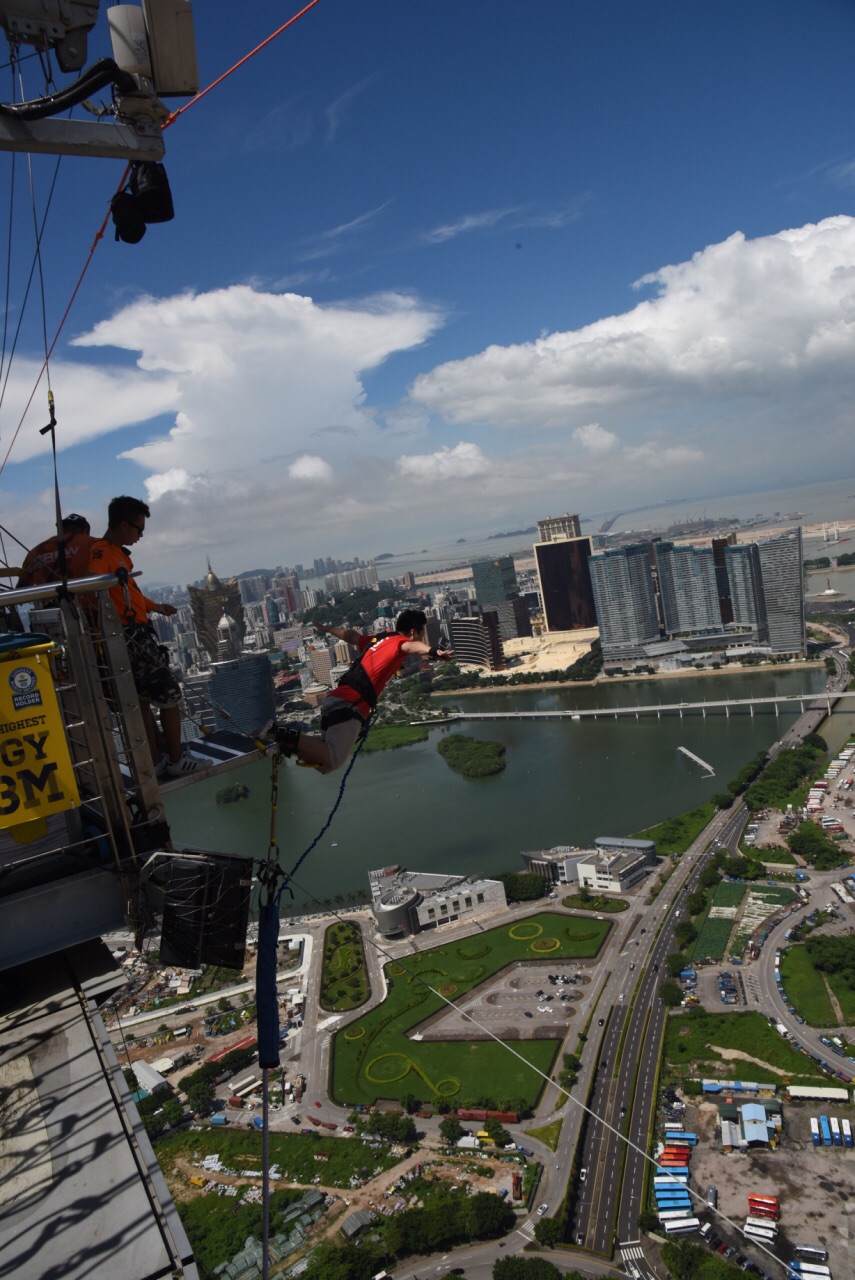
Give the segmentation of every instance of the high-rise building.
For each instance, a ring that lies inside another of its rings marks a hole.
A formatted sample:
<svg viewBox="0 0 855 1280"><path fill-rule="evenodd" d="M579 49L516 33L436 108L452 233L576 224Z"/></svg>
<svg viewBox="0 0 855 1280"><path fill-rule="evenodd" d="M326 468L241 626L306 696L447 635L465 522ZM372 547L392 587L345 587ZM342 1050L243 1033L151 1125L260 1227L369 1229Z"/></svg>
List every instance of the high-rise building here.
<svg viewBox="0 0 855 1280"><path fill-rule="evenodd" d="M495 610L498 616L500 633L503 640L532 635L528 608L520 597L514 561L511 555L471 564L476 603L481 610Z"/></svg>
<svg viewBox="0 0 855 1280"><path fill-rule="evenodd" d="M243 603L262 602L270 588L270 579L265 575L253 575L238 579L238 585Z"/></svg>
<svg viewBox="0 0 855 1280"><path fill-rule="evenodd" d="M254 737L275 717L274 683L271 663L266 653L245 654L238 658L214 663L211 670L208 696L214 705L217 728L232 728ZM220 717L216 706L222 707L231 718Z"/></svg>
<svg viewBox="0 0 855 1280"><path fill-rule="evenodd" d="M538 541L543 543L566 539L580 538L581 534L579 515L566 514L559 517L550 517L537 521Z"/></svg>
<svg viewBox="0 0 855 1280"><path fill-rule="evenodd" d="M504 653L499 628L498 617L495 611L487 611L479 617L450 619L447 623L449 638L457 661L479 665L492 670L498 670L504 668Z"/></svg>
<svg viewBox="0 0 855 1280"><path fill-rule="evenodd" d="M725 537L712 538L712 549L721 618L722 623L726 625L734 621L733 609L727 565L727 548L737 544L736 533L732 532Z"/></svg>
<svg viewBox="0 0 855 1280"><path fill-rule="evenodd" d="M726 619L724 607L722 611L722 620L733 624L751 627L753 636L759 643L768 641L765 601L758 545L754 543L737 545L731 544L724 547L724 558L727 581L727 610L730 616Z"/></svg>
<svg viewBox="0 0 855 1280"><path fill-rule="evenodd" d="M534 547L541 596L547 631L567 631L592 628L598 624L589 566L593 546L589 537L575 537L536 543Z"/></svg>
<svg viewBox="0 0 855 1280"><path fill-rule="evenodd" d="M720 632L722 624L718 587L712 548L687 545L676 545L670 542L653 543L665 629L668 636L683 635L694 632Z"/></svg>
<svg viewBox="0 0 855 1280"><path fill-rule="evenodd" d="M520 596L516 596L511 599L496 605L495 610L498 618L500 633L503 640L525 637L530 637L532 633L531 619L527 602Z"/></svg>
<svg viewBox="0 0 855 1280"><path fill-rule="evenodd" d="M630 544L594 554L590 559L590 572L604 658L610 655L618 657L625 651L631 651L659 640L660 634L648 544Z"/></svg>
<svg viewBox="0 0 855 1280"><path fill-rule="evenodd" d="M493 559L475 562L471 565L473 582L477 602L482 609L494 607L519 594L514 561L512 556L507 555Z"/></svg>
<svg viewBox="0 0 855 1280"><path fill-rule="evenodd" d="M208 570L203 587L187 586L197 636L212 660L216 658L219 640L218 625L224 612L234 620L242 639L245 632L244 610L239 587L235 579L221 581L213 571L208 559Z"/></svg>
<svg viewBox="0 0 855 1280"><path fill-rule="evenodd" d="M319 683L328 687L332 686L331 672L336 660L334 655L328 648L315 648L310 655L310 663L315 680Z"/></svg>
<svg viewBox="0 0 855 1280"><path fill-rule="evenodd" d="M806 650L805 610L804 603L802 530L798 527L771 538L765 539L757 543L765 604L768 642L773 653L803 654Z"/></svg>

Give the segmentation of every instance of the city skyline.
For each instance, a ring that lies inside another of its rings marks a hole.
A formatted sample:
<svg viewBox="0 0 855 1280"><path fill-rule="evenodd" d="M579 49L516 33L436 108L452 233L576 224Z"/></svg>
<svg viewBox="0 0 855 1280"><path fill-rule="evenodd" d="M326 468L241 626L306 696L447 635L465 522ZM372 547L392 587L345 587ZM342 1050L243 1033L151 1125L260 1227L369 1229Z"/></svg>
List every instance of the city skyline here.
<svg viewBox="0 0 855 1280"><path fill-rule="evenodd" d="M851 415L853 368L847 280L855 239L850 209L855 167L849 128L855 94L848 63L854 17L839 4L762 0L748 10L731 2L709 14L667 1L654 23L626 0L593 11L548 0L529 16L506 0L478 1L454 11L454 40L440 17L414 40L410 8L379 0L367 9L322 3L168 131L166 160L177 216L134 247L103 239L51 361L63 503L100 527L108 498L123 492L146 496L153 506L140 565L153 580L188 579L206 552L224 571L264 562L272 541L287 561L359 546L367 556L528 524L532 507L559 513L580 492L593 511L635 509L669 495L723 494L855 472ZM119 173L113 162L64 161L43 244L47 315L22 297L33 246L22 237L29 206L15 207L9 312L21 326L2 406L4 453L24 418L0 484L6 526L30 546L53 525L42 387L25 415L48 335L63 311ZM281 6L262 0L232 25L217 0L196 18L201 78L206 84L283 22ZM41 214L54 161L34 156L36 211ZM92 57L106 52L100 23L89 44ZM27 89L42 91L27 65Z"/></svg>

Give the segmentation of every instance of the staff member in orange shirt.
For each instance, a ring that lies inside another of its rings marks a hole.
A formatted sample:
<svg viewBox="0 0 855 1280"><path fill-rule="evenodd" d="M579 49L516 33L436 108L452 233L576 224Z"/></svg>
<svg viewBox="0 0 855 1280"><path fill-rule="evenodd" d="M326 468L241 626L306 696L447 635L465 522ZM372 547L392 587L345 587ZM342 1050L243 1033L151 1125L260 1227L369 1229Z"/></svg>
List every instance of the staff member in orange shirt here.
<svg viewBox="0 0 855 1280"><path fill-rule="evenodd" d="M63 577L60 550L60 538L55 534L40 543L27 553L18 582L19 588L50 583L59 583ZM65 577L69 579L82 577L87 574L90 552L96 539L90 536L90 524L83 515L72 514L62 519L65 568Z"/></svg>
<svg viewBox="0 0 855 1280"><path fill-rule="evenodd" d="M133 546L143 535L150 512L148 504L129 496L118 496L108 506L108 527L103 538L95 541L90 551L89 570L91 574L115 573L119 569L125 569L129 575L126 584L111 588L109 593L125 633L132 674L141 701L150 748L160 777L179 778L195 772L202 766L182 749L180 712L181 688L169 666L167 654L149 620L149 614L156 613L169 617L177 612L174 606L154 601L144 596L131 574L134 566L127 546ZM161 759L152 707L158 708L166 755Z"/></svg>

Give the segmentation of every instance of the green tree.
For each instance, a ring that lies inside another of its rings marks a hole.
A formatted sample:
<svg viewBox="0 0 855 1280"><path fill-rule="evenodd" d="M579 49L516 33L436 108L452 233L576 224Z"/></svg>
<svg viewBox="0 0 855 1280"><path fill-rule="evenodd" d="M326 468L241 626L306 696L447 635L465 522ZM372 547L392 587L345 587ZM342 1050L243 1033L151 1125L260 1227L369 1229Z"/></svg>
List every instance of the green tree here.
<svg viewBox="0 0 855 1280"><path fill-rule="evenodd" d="M495 1119L488 1119L483 1126L485 1130L498 1148L503 1148L509 1145L512 1140L510 1133Z"/></svg>
<svg viewBox="0 0 855 1280"><path fill-rule="evenodd" d="M659 989L659 995L663 1002L669 1007L679 1007L683 999L682 989L676 981L669 979L661 983Z"/></svg>
<svg viewBox="0 0 855 1280"><path fill-rule="evenodd" d="M714 794L711 798L711 802L719 809L729 809L733 802L733 796L728 792Z"/></svg>
<svg viewBox="0 0 855 1280"><path fill-rule="evenodd" d="M463 1126L456 1117L448 1116L440 1122L439 1130L440 1134L444 1141L450 1144L454 1144L464 1135L465 1131Z"/></svg>
<svg viewBox="0 0 855 1280"><path fill-rule="evenodd" d="M166 1124L171 1127L180 1124L184 1118L184 1110L179 1100L173 1097L167 1100L163 1105L161 1112Z"/></svg>
<svg viewBox="0 0 855 1280"><path fill-rule="evenodd" d="M562 1233L558 1221L551 1217L541 1217L535 1224L534 1234L538 1243L544 1246L554 1248L556 1244L560 1242Z"/></svg>
<svg viewBox="0 0 855 1280"><path fill-rule="evenodd" d="M677 925L674 932L675 942L682 948L686 948L694 942L698 936L697 931L691 922L685 921Z"/></svg>
<svg viewBox="0 0 855 1280"><path fill-rule="evenodd" d="M657 1213L652 1208L646 1208L641 1211L638 1220L638 1227L640 1231L647 1233L658 1231L659 1226L659 1221Z"/></svg>
<svg viewBox="0 0 855 1280"><path fill-rule="evenodd" d="M711 888L716 886L719 882L720 878L718 870L714 864L705 866L699 877L699 883L705 888Z"/></svg>
<svg viewBox="0 0 855 1280"><path fill-rule="evenodd" d="M194 1113L200 1115L207 1115L210 1111L215 1095L214 1087L209 1082L199 1081L185 1089L188 1104Z"/></svg>
<svg viewBox="0 0 855 1280"><path fill-rule="evenodd" d="M690 915L696 916L702 913L706 907L707 903L707 899L706 895L702 889L698 889L689 895L686 901L686 909Z"/></svg>
<svg viewBox="0 0 855 1280"><path fill-rule="evenodd" d="M492 1273L493 1280L563 1280L579 1280L583 1280L578 1272L573 1271L562 1273L552 1262L544 1258L517 1255L497 1259L494 1263Z"/></svg>
<svg viewBox="0 0 855 1280"><path fill-rule="evenodd" d="M689 963L688 958L684 953L671 953L666 959L666 968L670 977L677 977L679 974Z"/></svg>
<svg viewBox="0 0 855 1280"><path fill-rule="evenodd" d="M550 883L542 877L533 873L503 872L496 877L504 885L506 897L509 903L521 901L533 901L545 896L551 889Z"/></svg>

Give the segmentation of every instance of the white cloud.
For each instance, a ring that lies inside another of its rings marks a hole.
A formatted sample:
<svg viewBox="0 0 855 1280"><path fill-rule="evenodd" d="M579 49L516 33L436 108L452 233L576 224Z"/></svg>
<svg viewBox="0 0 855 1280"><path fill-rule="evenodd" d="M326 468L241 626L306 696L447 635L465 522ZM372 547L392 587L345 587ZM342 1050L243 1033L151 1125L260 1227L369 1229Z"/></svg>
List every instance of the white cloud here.
<svg viewBox="0 0 855 1280"><path fill-rule="evenodd" d="M696 254L690 261L661 268L638 281L638 287L653 287L656 296L621 315L609 317L575 331L550 334L535 341L504 348L493 345L478 355L446 363L416 378L411 390L412 401L453 424L483 423L502 428L532 427L577 428L596 410L601 418L608 412L611 426L634 422L656 412L709 412L710 405L750 397L781 410L791 420L811 404L823 380L833 379L835 395L855 381L855 219L841 216L749 242L739 233Z"/></svg>
<svg viewBox="0 0 855 1280"><path fill-rule="evenodd" d="M351 105L362 92L375 81L376 76L372 75L362 79L327 106L325 113L327 124L327 144L332 142L347 117Z"/></svg>
<svg viewBox="0 0 855 1280"><path fill-rule="evenodd" d="M613 451L618 443L618 437L612 432L606 430L597 422L586 424L573 430L573 436L586 452L594 456L600 456Z"/></svg>
<svg viewBox="0 0 855 1280"><path fill-rule="evenodd" d="M462 216L455 221L439 225L422 233L421 239L424 244L440 244L464 234L500 227L507 230L516 230L525 228L555 230L561 229L580 218L586 197L582 197L558 209L538 210L529 206L516 206L487 210Z"/></svg>
<svg viewBox="0 0 855 1280"><path fill-rule="evenodd" d="M56 437L57 449L64 449L97 438L105 433L146 421L174 409L178 398L178 383L174 375L161 371L152 377L132 369L103 369L54 358L50 364L52 385L55 389L57 422ZM39 430L47 420L46 385L44 380L35 394L9 459L17 464L50 451L50 436L40 436ZM4 397L7 406L26 404L39 377L41 363L18 357L11 365ZM10 426L10 410L6 407L3 455L10 444L15 429Z"/></svg>
<svg viewBox="0 0 855 1280"><path fill-rule="evenodd" d="M315 455L302 455L289 466L288 473L291 479L313 482L322 482L332 479L333 471L330 465L323 459Z"/></svg>
<svg viewBox="0 0 855 1280"><path fill-rule="evenodd" d="M431 483L484 476L490 469L490 462L478 445L466 442L461 442L453 448L443 447L434 453L419 455L404 455L398 458L397 466L400 473L418 481Z"/></svg>
<svg viewBox="0 0 855 1280"><path fill-rule="evenodd" d="M332 425L360 440L377 438L378 430L365 400L360 374L383 363L392 353L420 345L440 323L440 314L402 295L377 296L358 305L322 307L299 295L263 293L241 286L202 294L159 299L142 298L77 340L81 347L117 346L139 352L138 365L156 380L169 376L173 406L178 410L171 430L123 453L151 473L150 483L175 489L178 477L192 478L277 464L285 467L306 452L306 439Z"/></svg>

